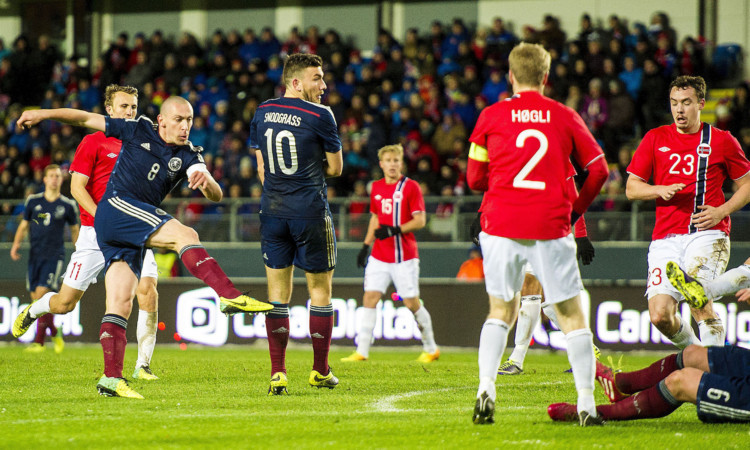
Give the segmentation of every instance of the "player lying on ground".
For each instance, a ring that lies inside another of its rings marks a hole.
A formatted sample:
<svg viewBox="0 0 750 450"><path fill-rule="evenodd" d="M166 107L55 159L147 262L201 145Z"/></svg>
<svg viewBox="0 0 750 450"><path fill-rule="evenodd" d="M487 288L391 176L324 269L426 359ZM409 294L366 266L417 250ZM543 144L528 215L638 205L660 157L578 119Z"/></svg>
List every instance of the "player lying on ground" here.
<svg viewBox="0 0 750 450"><path fill-rule="evenodd" d="M662 417L674 412L684 401L696 404L699 419L704 422L750 422L750 350L735 346L702 347L697 345L690 345L679 353L673 354L654 363L648 367L637 371L616 373L610 368L597 362L596 376L612 404L596 406L598 414L606 420L630 420ZM576 405L556 402L548 407L548 414L555 421L577 421Z"/></svg>

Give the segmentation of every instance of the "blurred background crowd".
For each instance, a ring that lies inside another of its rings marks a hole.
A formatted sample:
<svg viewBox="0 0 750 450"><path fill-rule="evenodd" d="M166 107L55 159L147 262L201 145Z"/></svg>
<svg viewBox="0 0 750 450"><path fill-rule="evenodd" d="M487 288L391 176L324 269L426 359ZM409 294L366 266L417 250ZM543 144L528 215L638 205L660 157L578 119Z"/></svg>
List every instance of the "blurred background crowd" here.
<svg viewBox="0 0 750 450"><path fill-rule="evenodd" d="M16 129L15 121L24 107L72 107L103 113L103 89L110 83L133 85L139 89L139 112L155 120L161 103L169 95L181 95L194 105L195 119L190 138L194 145L204 146L207 165L229 197L259 197L262 190L257 176L255 156L248 148L248 125L261 102L284 94L280 80L285 56L296 52L316 53L323 58L327 90L323 102L332 109L339 127L345 162L343 177L329 180L329 198L347 197L351 214L368 212L367 184L381 176L377 162L377 150L384 145L399 142L404 145L406 173L419 182L424 194L454 198L470 194L465 179L469 136L481 109L511 95L507 78L509 51L520 41L541 43L551 52L553 62L545 94L577 110L604 149L612 171L595 210L626 210L630 204L622 199L627 166L641 136L651 128L670 122L667 86L676 75L704 75L710 83L723 75L718 68L709 63L701 37L677 36L666 13L655 13L647 24L612 15L604 20L582 14L577 35L566 35L555 16L543 16L539 25L510 29L501 16L494 19L491 27L474 29L458 18L449 23L433 22L428 29L409 29L403 42L382 30L373 49L359 49L342 40L336 29L274 29L216 30L207 42L199 42L188 32L175 36L158 30L131 36L123 32L98 59L89 63L74 57L65 60L45 35L32 43L22 34L8 46L0 40L0 199L19 199L42 189L42 169L49 163L59 164L65 173L85 130L51 122L26 130ZM733 83L733 93L717 107L717 127L730 130L750 153L750 104L748 83ZM450 214L454 203L447 201L434 204L436 214ZM171 194L176 197L194 195L188 188ZM2 214L12 214L13 205L4 202Z"/></svg>

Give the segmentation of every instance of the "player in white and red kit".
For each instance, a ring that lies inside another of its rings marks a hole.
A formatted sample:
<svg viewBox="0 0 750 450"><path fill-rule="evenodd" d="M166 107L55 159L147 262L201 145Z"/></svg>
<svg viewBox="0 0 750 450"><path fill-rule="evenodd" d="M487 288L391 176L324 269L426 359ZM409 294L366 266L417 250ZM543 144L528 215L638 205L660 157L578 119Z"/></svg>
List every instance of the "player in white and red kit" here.
<svg viewBox="0 0 750 450"><path fill-rule="evenodd" d="M30 307L28 318L33 319L45 313L64 314L73 310L90 284L96 283L96 278L104 266L105 260L97 242L94 221L97 205L105 192L109 178L121 149L122 143L119 139L106 137L103 132L96 132L83 138L76 151L70 169L72 174L71 185L72 194L80 206L81 229L59 293L49 292ZM154 380L158 378L151 372L150 362L155 346L158 321L157 267L152 250L146 252L137 292L139 311L137 331L138 345L138 357L133 377L139 379ZM105 109L111 118L133 119L137 111L137 89L132 87L112 85L107 87L105 94Z"/></svg>
<svg viewBox="0 0 750 450"><path fill-rule="evenodd" d="M470 138L471 143L467 179L472 189L485 191L482 207L480 242L482 248L490 311L481 331L479 349L479 386L473 417L475 424L493 423L496 396L495 381L510 327L516 319L525 265L530 262L546 295L546 301L554 307L560 327L566 336L568 355L578 393L578 412L581 426L601 424L601 419L597 416L593 394L595 370L592 333L587 325L580 301L581 280L576 258L576 246L570 227L584 213L603 185L608 172L602 151L578 114L573 110L542 95L543 87L549 73L550 55L541 45L521 43L509 55L510 75L514 96L484 109ZM589 173L577 197L570 188L571 156Z"/></svg>
<svg viewBox="0 0 750 450"><path fill-rule="evenodd" d="M435 342L431 316L419 299L419 258L416 239L413 232L424 227L426 223L424 200L418 183L402 175L403 149L401 145L389 145L380 149L378 154L384 178L373 183L370 198L371 216L363 247L358 256L358 267L365 267L363 306L357 336L357 351L341 361L363 361L368 359L377 317L376 306L392 281L403 303L412 311L422 335L423 351L417 360L423 363L429 363L439 358L440 352ZM372 253L368 260L367 253L374 242Z"/></svg>
<svg viewBox="0 0 750 450"><path fill-rule="evenodd" d="M701 77L680 76L670 84L670 101L674 124L656 128L646 134L638 147L628 168L629 176L626 186L626 194L630 200L656 200L656 222L648 255L648 283L646 291L651 322L680 349L692 344L725 345L725 330L710 301L700 309L692 309L693 316L698 323L701 341L696 338L689 320L677 315L677 304L685 298L668 282L666 268L668 261L675 261L692 277L702 281L711 280L724 272L729 259L730 247L729 235L730 223L729 214L743 207L750 199L750 164L736 139L728 133L701 122L700 113L705 104L706 83ZM740 187L727 202L721 187L728 176Z"/></svg>

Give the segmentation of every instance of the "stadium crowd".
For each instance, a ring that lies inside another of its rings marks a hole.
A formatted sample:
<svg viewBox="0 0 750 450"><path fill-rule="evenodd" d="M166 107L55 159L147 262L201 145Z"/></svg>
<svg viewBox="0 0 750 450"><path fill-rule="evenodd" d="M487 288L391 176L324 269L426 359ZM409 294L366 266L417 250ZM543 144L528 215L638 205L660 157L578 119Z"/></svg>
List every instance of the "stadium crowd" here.
<svg viewBox="0 0 750 450"><path fill-rule="evenodd" d="M79 57L64 58L44 34L34 43L23 35L16 38L9 50L0 39L0 195L0 199L20 199L43 188L42 169L51 162L66 170L84 131L52 122L25 131L14 125L24 106L73 107L102 113L102 92L111 83L134 85L139 89L139 113L155 119L162 101L170 95L181 95L194 105L195 119L189 139L205 148L206 163L229 197L259 197L261 191L254 154L248 150L248 126L260 102L283 94L281 78L283 59L292 52L313 52L323 57L328 88L324 101L337 118L344 154L344 176L330 180L329 196L353 197L352 214L366 210L366 184L379 176L376 150L389 143L402 142L407 173L419 183L425 195L462 195L471 193L466 184L468 137L482 108L509 96L507 53L520 41L542 43L552 54L552 68L545 94L577 110L604 149L610 164L610 177L604 188L607 197L593 205L594 210L616 210L630 207L621 199L627 167L638 138L651 128L670 122L668 99L663 94L674 75L707 73L703 39L686 36L679 40L665 13L654 13L648 25L611 15L600 28L588 14L582 15L576 36L565 35L556 17L545 15L539 27L524 24L516 35L499 16L489 28L470 29L460 18L446 24L435 20L427 30L409 29L402 43L384 30L379 33L375 47L365 52L344 41L336 30L291 28L286 39L277 38L274 29L216 30L204 45L187 31L174 40L157 29L149 36L138 32L131 46L128 33L122 33L92 65L81 65ZM736 88L734 98L721 106L717 127L730 130L740 140L747 154L750 150L750 87L745 82ZM436 205L441 212L451 214L451 202ZM11 207L4 203L2 214L11 214ZM189 189L172 195L191 195Z"/></svg>

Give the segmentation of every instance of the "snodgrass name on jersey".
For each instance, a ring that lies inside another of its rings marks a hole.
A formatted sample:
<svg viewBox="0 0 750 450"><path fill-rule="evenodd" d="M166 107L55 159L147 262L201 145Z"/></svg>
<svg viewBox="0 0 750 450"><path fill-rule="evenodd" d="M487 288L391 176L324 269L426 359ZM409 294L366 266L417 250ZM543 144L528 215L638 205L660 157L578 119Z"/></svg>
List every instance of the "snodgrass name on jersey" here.
<svg viewBox="0 0 750 450"><path fill-rule="evenodd" d="M289 125L297 127L301 125L301 117L296 115L283 113L273 112L269 112L264 114L264 122L270 122L282 124Z"/></svg>

